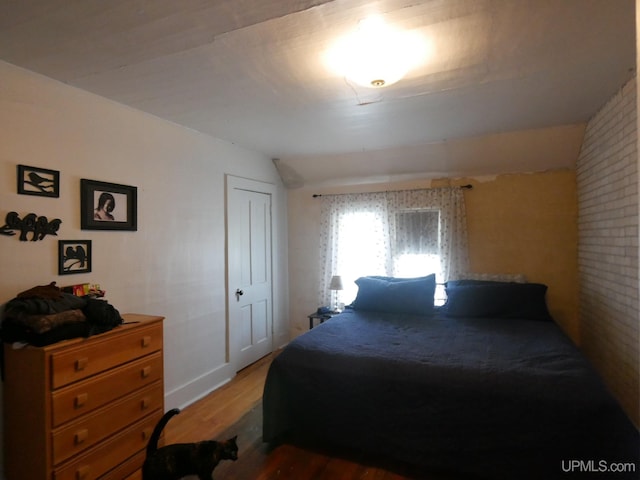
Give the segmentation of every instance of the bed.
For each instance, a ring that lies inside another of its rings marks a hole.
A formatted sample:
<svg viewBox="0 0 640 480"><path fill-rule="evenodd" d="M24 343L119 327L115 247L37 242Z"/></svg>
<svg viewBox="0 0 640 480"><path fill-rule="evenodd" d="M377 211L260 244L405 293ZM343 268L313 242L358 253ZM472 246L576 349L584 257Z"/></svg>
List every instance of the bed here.
<svg viewBox="0 0 640 480"><path fill-rule="evenodd" d="M284 442L326 444L345 449L361 451L432 470L457 472L485 478L567 478L594 468L601 474L612 465L638 469L638 433L580 352L553 321L546 310L544 285L473 281L450 282L447 286L448 303L440 309L433 307L434 278L429 276L418 279L396 279L381 277L364 277L358 280L358 298L346 311L293 340L272 362L263 391L263 440L272 443ZM624 478L624 474L616 472L614 478Z"/></svg>

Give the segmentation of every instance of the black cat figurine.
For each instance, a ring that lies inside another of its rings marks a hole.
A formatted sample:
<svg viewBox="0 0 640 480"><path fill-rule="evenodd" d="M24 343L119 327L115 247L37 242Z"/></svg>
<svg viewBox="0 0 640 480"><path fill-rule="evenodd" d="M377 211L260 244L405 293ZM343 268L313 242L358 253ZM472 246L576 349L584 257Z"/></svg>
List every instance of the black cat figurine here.
<svg viewBox="0 0 640 480"><path fill-rule="evenodd" d="M192 443L173 444L158 448L157 444L162 431L170 419L181 411L175 408L165 413L154 429L147 446L146 457L142 470L142 480L177 480L189 475L197 475L200 480L211 480L213 471L221 460L237 460L238 448L236 442L237 436L224 441L209 440Z"/></svg>

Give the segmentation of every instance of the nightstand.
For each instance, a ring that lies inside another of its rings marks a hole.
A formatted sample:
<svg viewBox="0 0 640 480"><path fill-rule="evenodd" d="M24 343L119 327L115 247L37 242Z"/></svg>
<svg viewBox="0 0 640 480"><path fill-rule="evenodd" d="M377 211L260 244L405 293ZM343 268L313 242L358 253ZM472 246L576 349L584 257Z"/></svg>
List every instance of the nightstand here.
<svg viewBox="0 0 640 480"><path fill-rule="evenodd" d="M327 320L340 313L341 312L332 312L322 313L314 312L308 315L309 323L309 329L312 329L314 325L314 320L319 320L319 323L323 323L326 319Z"/></svg>

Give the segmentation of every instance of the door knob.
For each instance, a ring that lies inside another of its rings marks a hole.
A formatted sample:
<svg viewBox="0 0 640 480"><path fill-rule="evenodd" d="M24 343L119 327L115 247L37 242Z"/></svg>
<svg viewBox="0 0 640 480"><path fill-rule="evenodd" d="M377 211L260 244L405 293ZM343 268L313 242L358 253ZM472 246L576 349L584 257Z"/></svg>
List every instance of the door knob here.
<svg viewBox="0 0 640 480"><path fill-rule="evenodd" d="M243 290L239 289L238 288L235 292L235 293L237 300L238 302L241 296L244 294Z"/></svg>

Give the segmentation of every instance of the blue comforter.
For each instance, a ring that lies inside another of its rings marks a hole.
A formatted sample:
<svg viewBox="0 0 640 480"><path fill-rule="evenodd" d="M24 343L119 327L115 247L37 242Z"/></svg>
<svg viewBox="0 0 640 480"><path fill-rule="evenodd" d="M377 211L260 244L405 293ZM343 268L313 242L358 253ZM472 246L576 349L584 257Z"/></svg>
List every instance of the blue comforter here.
<svg viewBox="0 0 640 480"><path fill-rule="evenodd" d="M293 340L273 362L265 385L263 401L264 416L263 435L266 442L312 440L360 450L430 468L461 471L489 478L568 478L589 463L571 465L572 460L619 463L638 462L638 434L581 353L553 322L510 319L426 317L348 310ZM613 478L625 478L619 472ZM609 463L595 463L599 468Z"/></svg>

